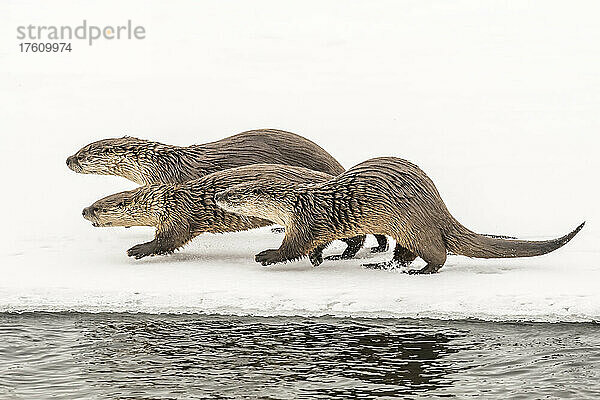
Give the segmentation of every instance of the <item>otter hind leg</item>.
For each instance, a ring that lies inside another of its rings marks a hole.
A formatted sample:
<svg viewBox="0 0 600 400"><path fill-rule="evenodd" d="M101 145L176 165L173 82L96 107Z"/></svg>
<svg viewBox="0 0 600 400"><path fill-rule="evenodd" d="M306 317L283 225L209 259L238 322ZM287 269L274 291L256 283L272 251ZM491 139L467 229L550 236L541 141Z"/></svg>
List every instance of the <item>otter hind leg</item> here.
<svg viewBox="0 0 600 400"><path fill-rule="evenodd" d="M391 269L408 266L415 258L416 260L417 255L401 245L398 242L394 250L394 254L392 260L384 262L376 263L363 264L364 267L372 269Z"/></svg>
<svg viewBox="0 0 600 400"><path fill-rule="evenodd" d="M354 258L354 257L362 247L365 241L366 236L364 235L343 239L343 241L347 244L347 248L343 252L341 255L333 255L325 257L325 260L341 260L339 259L345 260Z"/></svg>
<svg viewBox="0 0 600 400"><path fill-rule="evenodd" d="M441 267L441 265L429 264L429 262L426 266L421 269L417 269L409 270L407 272L408 274L413 275L430 274L437 273L438 271Z"/></svg>
<svg viewBox="0 0 600 400"><path fill-rule="evenodd" d="M408 274L430 274L437 273L440 268L444 265L447 257L447 252L443 240L439 231L433 232L427 237L417 242L417 254L428 264L420 270L409 270Z"/></svg>
<svg viewBox="0 0 600 400"><path fill-rule="evenodd" d="M397 244L394 250L394 257L393 259L398 261L399 262L404 266L408 266L413 261L417 258L417 255L406 248L398 244Z"/></svg>
<svg viewBox="0 0 600 400"><path fill-rule="evenodd" d="M370 249L372 253L386 252L389 248L387 237L385 235L381 235L377 234L379 235L374 235L378 243L378 246L372 247Z"/></svg>
<svg viewBox="0 0 600 400"><path fill-rule="evenodd" d="M271 228L271 233L280 234L284 233L285 232L285 228L283 227L275 227Z"/></svg>

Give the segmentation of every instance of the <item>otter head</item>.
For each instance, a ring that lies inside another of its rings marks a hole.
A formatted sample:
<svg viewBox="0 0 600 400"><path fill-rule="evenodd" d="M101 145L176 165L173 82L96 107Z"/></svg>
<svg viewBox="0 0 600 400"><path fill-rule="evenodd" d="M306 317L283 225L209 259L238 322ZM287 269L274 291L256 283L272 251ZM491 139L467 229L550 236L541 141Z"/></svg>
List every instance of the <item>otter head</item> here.
<svg viewBox="0 0 600 400"><path fill-rule="evenodd" d="M286 225L289 221L292 215L294 202L293 190L287 182L272 181L257 181L240 184L219 192L215 194L215 201L218 206L227 211L242 215L258 217L269 220L281 225Z"/></svg>
<svg viewBox="0 0 600 400"><path fill-rule="evenodd" d="M162 197L152 186L145 186L134 190L117 193L103 198L95 202L90 206L83 209L82 216L97 227L120 226L130 227L133 226L155 226L159 223L160 217L164 208Z"/></svg>
<svg viewBox="0 0 600 400"><path fill-rule="evenodd" d="M67 158L66 163L69 168L77 173L90 174L113 175L122 176L139 184L143 184L147 183L144 176L143 160L151 160L148 153L156 150L157 146L165 146L156 143L128 136L120 138L105 139L91 143L85 146L73 155Z"/></svg>

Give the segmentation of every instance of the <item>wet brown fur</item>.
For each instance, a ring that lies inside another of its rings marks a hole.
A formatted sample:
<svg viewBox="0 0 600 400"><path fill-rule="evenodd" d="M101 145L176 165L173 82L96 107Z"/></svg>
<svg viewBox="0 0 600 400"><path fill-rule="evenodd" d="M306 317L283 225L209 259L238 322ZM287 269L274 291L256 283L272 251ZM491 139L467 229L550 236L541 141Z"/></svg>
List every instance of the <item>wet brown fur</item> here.
<svg viewBox="0 0 600 400"><path fill-rule="evenodd" d="M243 132L211 143L179 147L127 136L120 138L106 139L88 144L67 159L68 167L77 173L111 175L121 176L141 185L157 183L181 183L199 178L215 172L242 166L261 163L280 164L306 168L336 176L344 172L344 168L325 150L310 140L290 132L273 129L261 129ZM339 258L352 258L364 243L364 236L347 241L348 247ZM373 252L387 251L388 245L385 236L377 235L378 247L371 248Z"/></svg>
<svg viewBox="0 0 600 400"><path fill-rule="evenodd" d="M583 224L570 233L558 239L542 241L508 240L481 235L468 230L452 217L431 180L420 168L406 160L390 157L382 157L368 160L327 182L299 187L281 181L276 183L263 180L236 186L217 194L216 199L218 205L230 211L252 216L255 208L264 208L260 215L267 215L280 207L279 213L287 215L286 235L279 249L267 250L258 254L255 259L265 265L297 259L304 256L314 249L334 239L369 234L380 234L392 236L398 242L391 262L370 266L383 267L409 264L418 256L428 263L419 273L435 273L444 265L448 252L472 257L489 258L527 257L544 254L563 246L582 228Z"/></svg>
<svg viewBox="0 0 600 400"><path fill-rule="evenodd" d="M331 175L338 175L344 172L344 168L325 150L310 140L290 132L273 129L261 129L243 132L214 142L184 147L170 145L127 136L122 138L106 139L88 144L72 156L67 159L67 165L77 173L113 175L121 176L142 185L153 183L179 183L199 178L214 172L246 165L262 163L290 165L327 173Z"/></svg>
<svg viewBox="0 0 600 400"><path fill-rule="evenodd" d="M287 166L284 170L273 164L256 164L216 172L201 178L178 184L151 184L132 190L111 195L99 200L84 210L82 215L96 226L156 226L155 240L137 245L128 250L128 255L138 258L152 255L169 254L183 246L195 237L205 232L218 233L241 231L271 225L273 221L260 218L244 216L224 211L214 203L214 194L237 184L252 182L257 179L263 179L286 182L298 185L309 183L324 182L331 179L331 175L299 167Z"/></svg>

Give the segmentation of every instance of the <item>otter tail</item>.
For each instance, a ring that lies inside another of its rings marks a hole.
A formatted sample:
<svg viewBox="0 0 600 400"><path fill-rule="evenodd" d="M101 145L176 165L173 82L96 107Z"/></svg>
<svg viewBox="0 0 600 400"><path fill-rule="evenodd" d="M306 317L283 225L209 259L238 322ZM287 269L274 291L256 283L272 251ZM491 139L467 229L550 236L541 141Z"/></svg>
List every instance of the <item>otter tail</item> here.
<svg viewBox="0 0 600 400"><path fill-rule="evenodd" d="M571 232L566 235L556 239L542 241L510 240L481 235L473 232L469 230L455 220L450 229L444 235L444 239L448 250L456 254L478 258L504 258L527 257L542 255L553 251L563 246L571 240L584 226L584 222Z"/></svg>

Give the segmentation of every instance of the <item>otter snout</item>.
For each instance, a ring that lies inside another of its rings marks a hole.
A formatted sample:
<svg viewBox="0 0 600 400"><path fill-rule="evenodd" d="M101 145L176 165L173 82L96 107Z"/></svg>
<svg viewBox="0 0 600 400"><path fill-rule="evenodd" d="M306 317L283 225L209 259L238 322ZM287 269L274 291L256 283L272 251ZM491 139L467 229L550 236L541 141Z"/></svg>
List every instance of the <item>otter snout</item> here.
<svg viewBox="0 0 600 400"><path fill-rule="evenodd" d="M74 154L73 156L69 156L66 160L66 163L68 167L72 170L77 172L77 171L81 170L81 167L77 158Z"/></svg>
<svg viewBox="0 0 600 400"><path fill-rule="evenodd" d="M89 219L95 217L95 214L97 210L97 208L93 206L89 206L89 207L84 208L82 212L82 216L87 219Z"/></svg>

